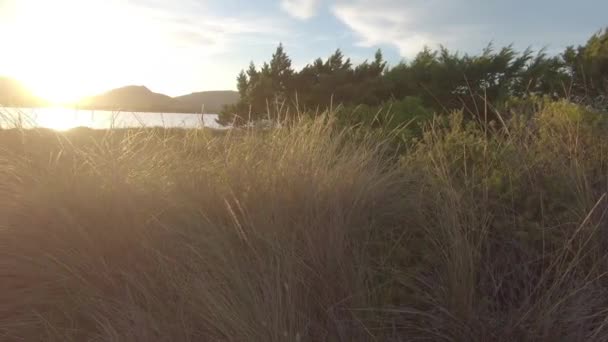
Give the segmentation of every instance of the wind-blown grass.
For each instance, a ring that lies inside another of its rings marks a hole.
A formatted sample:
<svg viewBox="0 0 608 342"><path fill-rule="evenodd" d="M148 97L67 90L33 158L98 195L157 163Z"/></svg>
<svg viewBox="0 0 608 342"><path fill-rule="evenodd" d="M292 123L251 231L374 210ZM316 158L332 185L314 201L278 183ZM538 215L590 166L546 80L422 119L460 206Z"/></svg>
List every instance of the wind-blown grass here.
<svg viewBox="0 0 608 342"><path fill-rule="evenodd" d="M395 132L342 128L330 116L269 130L243 130L212 134L201 130L153 129L96 131L81 129L60 133L44 130L0 130L0 341L384 341L420 340L439 341L605 341L608 337L608 298L606 278L607 131L603 117L565 103L545 104L533 117L513 117L501 125L480 126L463 122L459 114L429 124L422 139L409 144L404 155L395 156Z"/></svg>

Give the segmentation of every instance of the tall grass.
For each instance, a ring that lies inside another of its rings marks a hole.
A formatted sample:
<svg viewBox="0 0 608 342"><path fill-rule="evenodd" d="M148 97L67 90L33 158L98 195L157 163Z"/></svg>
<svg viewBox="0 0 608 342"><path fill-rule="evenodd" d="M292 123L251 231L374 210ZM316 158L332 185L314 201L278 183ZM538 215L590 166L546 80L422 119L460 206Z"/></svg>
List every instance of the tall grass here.
<svg viewBox="0 0 608 342"><path fill-rule="evenodd" d="M606 125L603 117L566 103L545 104L533 117L515 116L501 125L478 126L465 123L459 114L429 123L422 138L408 144L405 154L395 155L396 132L341 127L330 116L267 130L246 129L216 134L198 130L144 129L97 131L82 129L59 133L43 130L0 130L0 340L7 341L431 341L608 341L608 307L606 250L608 165Z"/></svg>

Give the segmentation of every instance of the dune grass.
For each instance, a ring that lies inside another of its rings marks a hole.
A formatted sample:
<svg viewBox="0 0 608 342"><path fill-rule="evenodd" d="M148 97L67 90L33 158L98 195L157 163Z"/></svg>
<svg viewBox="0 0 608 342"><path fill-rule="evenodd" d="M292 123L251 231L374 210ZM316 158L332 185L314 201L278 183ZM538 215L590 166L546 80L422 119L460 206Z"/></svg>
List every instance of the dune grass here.
<svg viewBox="0 0 608 342"><path fill-rule="evenodd" d="M430 122L422 138L396 149L396 132L342 127L330 115L269 130L247 129L216 134L202 130L140 129L98 131L79 129L61 133L44 130L0 130L0 341L594 341L608 341L607 243L608 129L603 116L563 102L542 105L532 116L516 115L499 124L478 125L464 122L459 114Z"/></svg>

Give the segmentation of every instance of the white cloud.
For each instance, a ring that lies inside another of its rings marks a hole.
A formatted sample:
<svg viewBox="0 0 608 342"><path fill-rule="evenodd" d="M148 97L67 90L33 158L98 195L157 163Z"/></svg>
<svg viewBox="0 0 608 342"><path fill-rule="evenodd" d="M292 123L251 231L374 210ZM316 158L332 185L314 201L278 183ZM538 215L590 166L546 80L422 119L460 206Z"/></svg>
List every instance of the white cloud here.
<svg viewBox="0 0 608 342"><path fill-rule="evenodd" d="M250 37L274 39L290 33L286 23L277 18L268 17L263 15L256 15L240 14L232 16L219 16L211 14L203 2L191 0L178 0L179 6L166 4L167 2L155 0L139 0L135 7L140 16L147 17L151 27L158 27L162 28L161 36L169 41L182 47L197 48L204 50L207 55L231 51L236 41L245 37Z"/></svg>
<svg viewBox="0 0 608 342"><path fill-rule="evenodd" d="M372 6L366 1L360 1L353 3L348 3L341 2L335 5L334 10L336 17L347 25L360 37L359 45L367 47L383 44L390 44L396 46L402 55L409 56L418 51L426 44L430 44L434 43L434 37L422 32L417 32L413 28L414 24L413 15L390 6Z"/></svg>
<svg viewBox="0 0 608 342"><path fill-rule="evenodd" d="M353 1L337 0L333 8L334 15L341 21L352 29L359 37L358 45L368 47L386 44L395 46L403 57L412 57L425 46L434 47L440 43L451 42L465 34L470 28L462 24L451 22L440 23L450 10L449 2L438 0L429 0L425 1L415 0L411 1L391 0L357 0ZM444 28L449 27L449 31Z"/></svg>
<svg viewBox="0 0 608 342"><path fill-rule="evenodd" d="M608 8L608 1L601 4L596 0L583 0L576 2L545 0L532 1L526 0L492 1L472 0L334 0L332 11L335 16L353 31L357 38L357 45L368 47L382 45L395 46L403 57L412 57L426 45L435 49L440 43L452 50L458 50L471 53L477 53L490 42L494 42L498 47L514 43L517 49L522 50L529 46L538 49L546 45L556 46L560 49L566 45L585 40L585 36L605 23L605 17L600 16L601 10ZM572 13L591 13L582 20L575 20ZM542 17L535 13L546 13Z"/></svg>
<svg viewBox="0 0 608 342"><path fill-rule="evenodd" d="M281 7L288 13L294 17L304 20L309 19L315 15L321 1L319 0L281 0Z"/></svg>

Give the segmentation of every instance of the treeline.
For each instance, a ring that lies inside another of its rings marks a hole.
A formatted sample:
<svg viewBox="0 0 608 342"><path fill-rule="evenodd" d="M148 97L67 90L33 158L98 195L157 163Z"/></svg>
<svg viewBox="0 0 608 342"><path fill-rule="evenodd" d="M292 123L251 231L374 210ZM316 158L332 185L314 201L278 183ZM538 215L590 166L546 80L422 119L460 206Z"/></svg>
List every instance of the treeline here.
<svg viewBox="0 0 608 342"><path fill-rule="evenodd" d="M578 47L571 46L558 56L550 56L543 50L535 52L530 49L518 53L512 46L497 48L490 44L478 55L459 54L442 47L437 50L425 48L413 60L389 67L379 49L372 60L356 65L339 50L324 60L319 58L299 71L293 70L292 63L283 46L279 45L271 60L258 67L252 63L238 75L237 84L241 99L239 103L225 108L220 116L220 122L238 124L253 120L293 115L304 112L310 113L320 112L336 104L347 106L380 106L390 103L414 103L414 111L424 108L429 111L440 112L464 109L467 113L479 113L480 107L490 103L492 108L499 107L514 97L520 98L532 95L574 99L585 104L601 102L605 104L608 91L608 28L593 35L586 44Z"/></svg>

